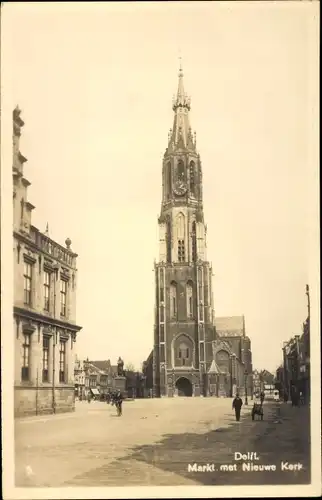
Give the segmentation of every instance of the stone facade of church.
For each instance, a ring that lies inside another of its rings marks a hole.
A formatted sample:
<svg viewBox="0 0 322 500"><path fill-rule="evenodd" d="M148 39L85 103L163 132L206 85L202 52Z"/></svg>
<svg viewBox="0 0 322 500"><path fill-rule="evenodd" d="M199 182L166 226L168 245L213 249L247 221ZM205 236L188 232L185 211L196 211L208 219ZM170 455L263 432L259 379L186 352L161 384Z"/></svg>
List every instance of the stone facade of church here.
<svg viewBox="0 0 322 500"><path fill-rule="evenodd" d="M243 392L251 366L250 340L245 336L244 320L237 336L235 328L231 330L232 335L224 335L227 330L216 332L212 286L212 266L207 257L207 227L205 223L203 208L203 188L201 159L196 147L196 136L192 131L189 120L190 100L185 93L183 83L183 73L180 68L177 95L173 102L174 122L169 134L167 147L164 155L162 169L162 193L161 212L158 220L159 228L159 257L155 265L155 315L153 355L149 356L147 366L152 363L152 385L154 397L182 395L189 396L230 396L237 390Z"/></svg>

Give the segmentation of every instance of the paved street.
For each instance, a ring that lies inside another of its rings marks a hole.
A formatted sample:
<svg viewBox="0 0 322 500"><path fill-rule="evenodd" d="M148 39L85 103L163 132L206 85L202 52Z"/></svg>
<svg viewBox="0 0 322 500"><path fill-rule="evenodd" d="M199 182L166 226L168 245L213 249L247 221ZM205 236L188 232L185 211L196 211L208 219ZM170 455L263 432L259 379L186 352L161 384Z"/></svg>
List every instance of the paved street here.
<svg viewBox="0 0 322 500"><path fill-rule="evenodd" d="M75 413L20 419L15 421L16 477L16 486L62 487L68 486L194 485L257 484L304 484L310 482L309 465L309 411L307 407L293 408L289 405L281 404L281 423L276 423L276 404L266 402L264 420L251 422L250 408L243 409L241 422L235 422L231 409L231 399L198 398L164 399L128 401L124 403L124 415L120 418L116 417L114 407L100 402L77 402ZM256 464L276 464L277 471L241 471L242 464L238 462L239 471L220 470L221 465L234 465L234 454L238 451L243 453L257 452L259 459ZM188 464L214 464L217 470L201 472L188 471ZM302 464L300 471L280 470L281 461Z"/></svg>

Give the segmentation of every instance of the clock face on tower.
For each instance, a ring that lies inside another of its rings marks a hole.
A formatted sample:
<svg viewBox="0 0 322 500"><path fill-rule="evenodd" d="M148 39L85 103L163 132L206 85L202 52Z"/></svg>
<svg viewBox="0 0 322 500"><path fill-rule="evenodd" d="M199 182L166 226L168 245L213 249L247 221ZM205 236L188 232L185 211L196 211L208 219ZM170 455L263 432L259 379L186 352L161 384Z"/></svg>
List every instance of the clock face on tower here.
<svg viewBox="0 0 322 500"><path fill-rule="evenodd" d="M177 181L174 186L173 188L173 192L178 196L182 196L186 193L187 189L186 184L183 182L185 181Z"/></svg>

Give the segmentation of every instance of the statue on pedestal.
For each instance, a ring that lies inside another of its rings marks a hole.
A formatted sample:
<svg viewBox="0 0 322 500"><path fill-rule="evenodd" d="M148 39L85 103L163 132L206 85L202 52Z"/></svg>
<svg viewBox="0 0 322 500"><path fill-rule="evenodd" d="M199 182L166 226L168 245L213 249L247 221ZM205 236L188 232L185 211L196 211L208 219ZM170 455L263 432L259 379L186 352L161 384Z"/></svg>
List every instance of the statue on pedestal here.
<svg viewBox="0 0 322 500"><path fill-rule="evenodd" d="M118 376L124 376L124 363L120 356L117 363L117 372Z"/></svg>

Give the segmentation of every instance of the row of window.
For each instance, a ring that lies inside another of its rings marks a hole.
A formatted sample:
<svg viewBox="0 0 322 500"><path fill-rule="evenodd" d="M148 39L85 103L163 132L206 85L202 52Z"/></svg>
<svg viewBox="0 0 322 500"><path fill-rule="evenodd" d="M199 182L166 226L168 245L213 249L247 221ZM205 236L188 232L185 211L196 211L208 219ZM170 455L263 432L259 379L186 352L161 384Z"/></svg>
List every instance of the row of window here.
<svg viewBox="0 0 322 500"><path fill-rule="evenodd" d="M23 355L21 377L22 381L30 381L31 348L30 344L31 338L31 334L24 334L23 345ZM49 382L49 366L50 344L50 338L46 336L43 336L42 366L42 382ZM66 340L60 340L59 345L59 383L65 383L66 381Z"/></svg>
<svg viewBox="0 0 322 500"><path fill-rule="evenodd" d="M33 265L25 261L24 264L24 305L32 306L32 292L33 270ZM52 273L44 270L43 277L43 286L44 290L43 299L44 301L43 306L44 310L49 312L51 304L50 303L51 279ZM60 281L60 315L64 317L66 316L67 304L67 281L62 279Z"/></svg>

